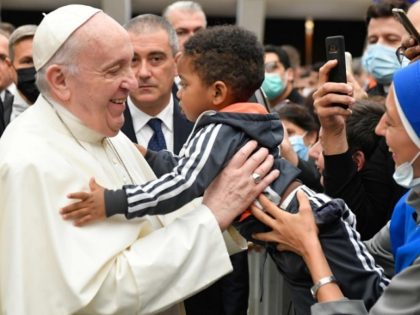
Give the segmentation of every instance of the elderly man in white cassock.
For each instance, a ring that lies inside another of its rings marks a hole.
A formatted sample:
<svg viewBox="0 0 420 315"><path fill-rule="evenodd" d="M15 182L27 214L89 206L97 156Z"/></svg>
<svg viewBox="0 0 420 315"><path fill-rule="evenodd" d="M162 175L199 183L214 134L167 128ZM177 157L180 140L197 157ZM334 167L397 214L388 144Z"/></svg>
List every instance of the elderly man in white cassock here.
<svg viewBox="0 0 420 315"><path fill-rule="evenodd" d="M279 173L271 171L272 159L263 148L253 153L256 143L244 146L209 188L203 198L167 216L151 216L128 221L122 215L79 229L61 218L58 210L68 202L66 195L70 191L89 190L86 184L92 175L102 185L112 189L128 183L143 183L155 176L135 147L119 130L123 123L123 112L128 92L136 83L130 65L133 53L128 34L119 24L98 9L81 5L70 5L58 9L45 16L34 37L33 48L34 65L37 71L37 81L41 94L35 104L10 124L0 141L0 313L18 315L103 314L184 314L182 300L207 286L231 270L228 254L243 249L247 246L229 225ZM259 173L263 179L260 183L252 181L253 172Z"/></svg>

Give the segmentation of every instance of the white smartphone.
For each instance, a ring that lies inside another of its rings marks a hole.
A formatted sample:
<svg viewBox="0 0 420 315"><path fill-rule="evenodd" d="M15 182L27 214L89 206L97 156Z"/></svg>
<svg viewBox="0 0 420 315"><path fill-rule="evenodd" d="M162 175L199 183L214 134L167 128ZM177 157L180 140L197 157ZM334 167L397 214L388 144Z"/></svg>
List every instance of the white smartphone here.
<svg viewBox="0 0 420 315"><path fill-rule="evenodd" d="M346 73L349 74L353 75L352 66L352 54L350 52L346 51L345 52L345 59L346 69Z"/></svg>

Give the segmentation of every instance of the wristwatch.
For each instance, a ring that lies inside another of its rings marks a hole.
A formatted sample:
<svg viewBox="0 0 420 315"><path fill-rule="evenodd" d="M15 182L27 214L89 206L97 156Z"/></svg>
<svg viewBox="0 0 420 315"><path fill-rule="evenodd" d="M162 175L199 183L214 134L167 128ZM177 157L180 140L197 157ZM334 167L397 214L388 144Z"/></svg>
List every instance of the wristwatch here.
<svg viewBox="0 0 420 315"><path fill-rule="evenodd" d="M324 285L331 283L337 283L336 279L333 274L329 276L321 278L318 282L313 285L310 290L312 295L315 300L317 300L317 293L320 288Z"/></svg>

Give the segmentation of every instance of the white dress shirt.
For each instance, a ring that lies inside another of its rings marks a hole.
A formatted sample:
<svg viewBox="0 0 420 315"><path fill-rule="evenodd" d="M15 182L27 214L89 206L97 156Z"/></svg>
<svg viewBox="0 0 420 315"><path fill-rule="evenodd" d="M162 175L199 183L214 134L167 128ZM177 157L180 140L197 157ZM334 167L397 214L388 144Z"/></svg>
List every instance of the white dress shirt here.
<svg viewBox="0 0 420 315"><path fill-rule="evenodd" d="M10 121L12 121L16 118L30 106L30 104L22 97L15 84L13 84L8 87L9 92L13 94L14 96L13 105L11 114L10 119ZM4 95L2 95L2 100L4 100Z"/></svg>
<svg viewBox="0 0 420 315"><path fill-rule="evenodd" d="M0 92L0 98L3 103L4 101L5 95L6 91L5 93L6 90L4 90Z"/></svg>
<svg viewBox="0 0 420 315"><path fill-rule="evenodd" d="M130 112L132 117L134 132L135 132L138 144L147 147L150 139L153 135L153 131L151 127L147 125L148 121L152 118L160 118L162 121L162 131L165 138L166 146L169 151L173 152L174 147L173 110L174 112L173 104L174 106L173 97L171 93L169 102L167 106L156 116L151 116L145 113L135 106L133 102L129 96L127 101Z"/></svg>

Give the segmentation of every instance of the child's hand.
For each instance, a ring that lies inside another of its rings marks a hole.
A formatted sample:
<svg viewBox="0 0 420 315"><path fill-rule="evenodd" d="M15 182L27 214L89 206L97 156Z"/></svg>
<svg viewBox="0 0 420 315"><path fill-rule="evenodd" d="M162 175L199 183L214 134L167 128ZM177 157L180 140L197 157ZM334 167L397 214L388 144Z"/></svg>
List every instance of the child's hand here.
<svg viewBox="0 0 420 315"><path fill-rule="evenodd" d="M74 220L74 226L81 226L96 220L102 220L106 218L105 209L104 192L104 188L96 183L95 179L91 178L89 182L89 186L91 191L90 193L84 192L77 192L68 194L67 197L70 199L76 199L81 200L71 204L60 209L60 213L64 220Z"/></svg>
<svg viewBox="0 0 420 315"><path fill-rule="evenodd" d="M140 153L144 156L146 156L147 152L147 148L141 145L137 144L136 145L135 143L136 147Z"/></svg>

